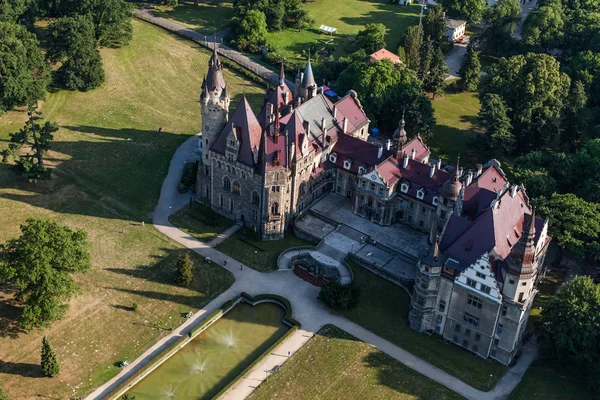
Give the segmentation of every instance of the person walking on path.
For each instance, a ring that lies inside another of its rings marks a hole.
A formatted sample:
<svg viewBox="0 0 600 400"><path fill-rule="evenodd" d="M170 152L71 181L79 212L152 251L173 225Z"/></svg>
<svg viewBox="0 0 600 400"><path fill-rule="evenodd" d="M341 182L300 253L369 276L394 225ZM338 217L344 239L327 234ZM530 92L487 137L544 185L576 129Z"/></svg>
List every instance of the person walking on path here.
<svg viewBox="0 0 600 400"><path fill-rule="evenodd" d="M240 271L244 270L243 269L243 264L240 264Z"/></svg>
<svg viewBox="0 0 600 400"><path fill-rule="evenodd" d="M224 261L224 266L226 266L228 261L228 259L227 257Z"/></svg>

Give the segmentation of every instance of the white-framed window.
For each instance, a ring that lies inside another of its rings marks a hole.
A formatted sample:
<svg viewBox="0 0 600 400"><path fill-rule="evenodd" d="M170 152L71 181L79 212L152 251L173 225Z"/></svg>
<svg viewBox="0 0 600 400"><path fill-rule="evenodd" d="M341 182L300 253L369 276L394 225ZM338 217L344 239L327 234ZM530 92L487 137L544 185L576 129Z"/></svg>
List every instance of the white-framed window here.
<svg viewBox="0 0 600 400"><path fill-rule="evenodd" d="M438 200L439 200L437 196L435 197L433 197L432 202L433 205L436 206L438 205Z"/></svg>
<svg viewBox="0 0 600 400"><path fill-rule="evenodd" d="M337 154L335 153L331 153L329 156L330 161L334 163L336 162L337 158Z"/></svg>
<svg viewBox="0 0 600 400"><path fill-rule="evenodd" d="M401 190L403 193L407 193L409 188L408 184L404 183L401 186Z"/></svg>
<svg viewBox="0 0 600 400"><path fill-rule="evenodd" d="M352 160L345 160L344 163L344 167L345 169L349 169L352 163Z"/></svg>
<svg viewBox="0 0 600 400"><path fill-rule="evenodd" d="M361 166L358 168L358 173L361 174L363 174L365 172L365 168Z"/></svg>
<svg viewBox="0 0 600 400"><path fill-rule="evenodd" d="M424 197L425 192L424 189L419 189L417 192L417 198L419 199L423 199Z"/></svg>

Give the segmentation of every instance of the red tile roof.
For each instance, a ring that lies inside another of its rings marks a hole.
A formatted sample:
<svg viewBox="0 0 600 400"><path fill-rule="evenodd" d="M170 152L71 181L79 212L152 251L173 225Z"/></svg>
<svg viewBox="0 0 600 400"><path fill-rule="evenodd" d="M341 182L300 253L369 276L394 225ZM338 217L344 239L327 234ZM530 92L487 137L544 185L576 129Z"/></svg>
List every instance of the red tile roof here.
<svg viewBox="0 0 600 400"><path fill-rule="evenodd" d="M487 169L478 177L476 179L473 184L474 186L487 189L491 191L496 192L503 190L505 185L507 182L502 173L499 172L496 167L492 165Z"/></svg>
<svg viewBox="0 0 600 400"><path fill-rule="evenodd" d="M405 145L404 150L404 154L411 156L414 148L416 151L414 159L418 161L423 161L426 157L430 155L431 152L429 148L422 140L420 136L416 136L416 137L412 139Z"/></svg>
<svg viewBox="0 0 600 400"><path fill-rule="evenodd" d="M375 52L370 55L370 62L373 62L382 60L386 59L391 61L395 64L403 64L399 57L395 54L389 51L384 48L381 49Z"/></svg>
<svg viewBox="0 0 600 400"><path fill-rule="evenodd" d="M335 103L336 111L336 118L340 126L342 126L344 117L348 118L348 123L347 132L353 132L360 126L368 121L368 119L358 100L354 98L354 94L351 92Z"/></svg>
<svg viewBox="0 0 600 400"><path fill-rule="evenodd" d="M227 146L227 139L234 126L237 140L241 143L238 154L238 161L249 166L254 166L253 151L260 151L261 145L261 135L262 129L245 96L243 100L239 103L235 110L232 114L228 122L215 141L210 149L221 154L225 154Z"/></svg>
<svg viewBox="0 0 600 400"><path fill-rule="evenodd" d="M373 167L388 158L392 154L387 150L383 149L381 158L378 158L379 147L378 146L348 135L340 134L337 139L337 141L332 150L332 153L336 153L337 158L335 163L338 168L344 169L344 161L348 159L353 160L349 170L357 175L359 165L368 168Z"/></svg>

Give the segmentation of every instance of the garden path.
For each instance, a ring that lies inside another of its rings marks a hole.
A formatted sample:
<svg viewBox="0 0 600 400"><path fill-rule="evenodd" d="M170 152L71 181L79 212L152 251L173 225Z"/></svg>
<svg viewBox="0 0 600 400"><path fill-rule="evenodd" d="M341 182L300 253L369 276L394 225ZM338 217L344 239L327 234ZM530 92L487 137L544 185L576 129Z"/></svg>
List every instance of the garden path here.
<svg viewBox="0 0 600 400"><path fill-rule="evenodd" d="M169 221L168 216L187 204L188 200L176 190L184 165L194 150L198 138L192 137L178 148L171 162L168 174L163 183L159 202L153 216L154 225L160 232L204 257L208 257L231 272L235 278L235 284L211 302L203 309L199 311L189 320L153 346L137 359L131 363L118 375L89 395L86 399L102 399L172 343L187 332L223 303L244 291L252 295L267 293L281 295L289 300L293 308L293 317L302 323L302 327L288 338L233 387L224 397L228 399L243 399L251 393L274 367L283 363L287 358L288 350L292 355L299 349L321 328L327 324L332 324L385 353L407 366L467 398L475 400L490 400L503 399L514 389L537 354L537 346L531 342L525 345L519 362L509 370L492 391L482 392L362 327L326 309L317 299L319 289L301 280L290 271L278 271L270 273L262 273L248 267L213 248L208 244L199 241L175 227ZM229 260L226 266L222 266L225 259Z"/></svg>

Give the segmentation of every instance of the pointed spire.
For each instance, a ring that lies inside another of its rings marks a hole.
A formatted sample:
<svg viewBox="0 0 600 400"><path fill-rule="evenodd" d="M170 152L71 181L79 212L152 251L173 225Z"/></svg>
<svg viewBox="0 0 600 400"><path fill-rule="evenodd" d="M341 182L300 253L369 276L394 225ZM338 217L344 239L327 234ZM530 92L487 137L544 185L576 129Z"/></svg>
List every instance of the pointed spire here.
<svg viewBox="0 0 600 400"><path fill-rule="evenodd" d="M512 249L506 260L506 264L511 274L527 278L533 276L535 271L534 261L535 257L535 236L536 232L535 227L535 223L536 219L535 214L535 209L532 209L528 225L524 226L521 237Z"/></svg>
<svg viewBox="0 0 600 400"><path fill-rule="evenodd" d="M310 60L310 54L309 54L307 63L305 68L304 73L302 84L305 88L316 86L316 81L315 81Z"/></svg>
<svg viewBox="0 0 600 400"><path fill-rule="evenodd" d="M280 86L284 86L285 84L285 77L284 64L284 60L282 59L280 71L279 78L279 84Z"/></svg>
<svg viewBox="0 0 600 400"><path fill-rule="evenodd" d="M455 172L453 178L453 182L458 182L460 178L460 153L457 158L457 160Z"/></svg>

